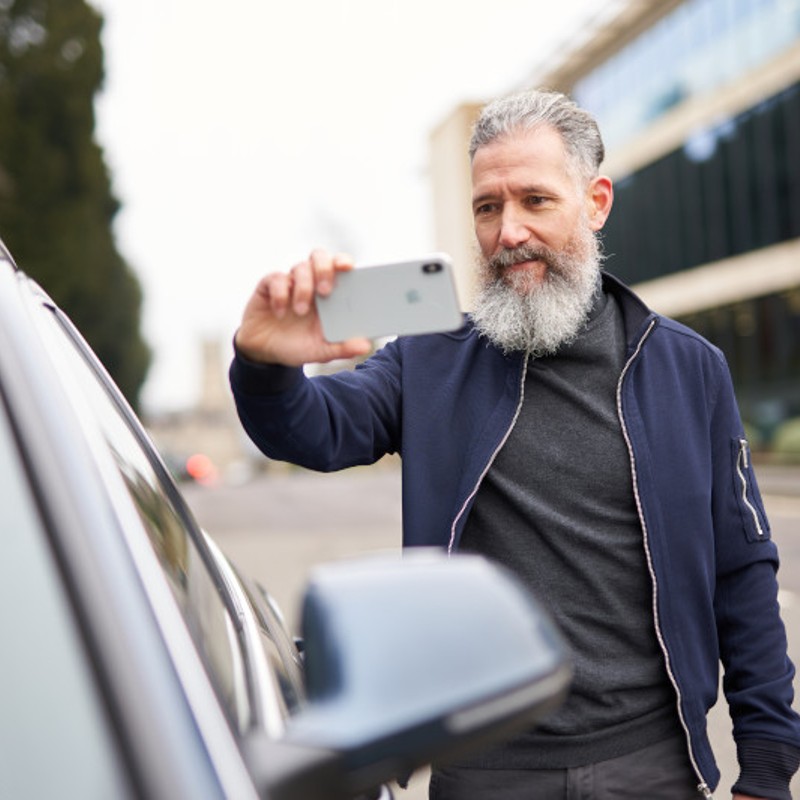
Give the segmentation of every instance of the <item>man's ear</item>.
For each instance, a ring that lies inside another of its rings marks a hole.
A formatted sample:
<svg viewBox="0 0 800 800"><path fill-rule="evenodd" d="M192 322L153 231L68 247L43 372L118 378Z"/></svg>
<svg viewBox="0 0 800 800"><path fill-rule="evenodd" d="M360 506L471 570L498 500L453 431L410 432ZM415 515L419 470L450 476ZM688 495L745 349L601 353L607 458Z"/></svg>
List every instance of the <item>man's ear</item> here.
<svg viewBox="0 0 800 800"><path fill-rule="evenodd" d="M611 179L605 176L597 176L589 183L586 196L588 217L591 229L596 232L602 229L611 210L613 203L613 185Z"/></svg>

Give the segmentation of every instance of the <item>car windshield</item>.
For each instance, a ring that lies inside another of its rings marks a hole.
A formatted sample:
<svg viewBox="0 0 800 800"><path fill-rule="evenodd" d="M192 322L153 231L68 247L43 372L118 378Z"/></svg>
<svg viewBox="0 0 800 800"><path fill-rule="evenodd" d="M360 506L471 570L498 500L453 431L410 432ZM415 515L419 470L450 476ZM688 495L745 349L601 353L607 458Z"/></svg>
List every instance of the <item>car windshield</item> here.
<svg viewBox="0 0 800 800"><path fill-rule="evenodd" d="M225 604L225 598L206 562L207 554L198 543L201 535L192 518L163 472L158 460L143 437L136 432L123 402L117 397L108 380L94 364L80 339L69 324L55 312L46 315L45 332L51 343L54 364L65 383L81 394L88 404L94 424L99 426L178 605L233 724L242 732L252 724L248 685L234 618Z"/></svg>
<svg viewBox="0 0 800 800"><path fill-rule="evenodd" d="M115 739L95 688L90 664L56 565L24 470L23 461L12 436L5 408L0 397L0 525L3 553L0 563L0 585L4 602L0 606L0 632L3 654L0 664L0 707L3 713L0 728L0 797L128 797L131 791L125 782L125 769L112 743Z"/></svg>

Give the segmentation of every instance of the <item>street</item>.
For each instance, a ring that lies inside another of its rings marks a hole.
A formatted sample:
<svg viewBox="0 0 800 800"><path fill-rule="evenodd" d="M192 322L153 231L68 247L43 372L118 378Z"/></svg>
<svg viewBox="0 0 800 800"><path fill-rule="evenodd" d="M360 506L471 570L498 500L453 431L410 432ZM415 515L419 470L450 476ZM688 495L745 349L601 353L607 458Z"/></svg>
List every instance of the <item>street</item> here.
<svg viewBox="0 0 800 800"><path fill-rule="evenodd" d="M331 475L320 475L300 470L277 468L252 481L236 486L203 487L196 485L185 486L185 494L200 523L213 536L232 561L260 582L280 604L291 627L296 631L303 586L315 564L359 555L369 551L397 551L400 545L401 529L400 473L396 462L388 461L373 467L358 468ZM781 550L781 603L789 637L790 653L795 663L800 663L800 494L767 494L768 482L761 483L774 538ZM713 709L710 722L712 741L723 776L716 796L719 800L729 798L728 789L736 778L735 751L724 701ZM408 792L400 792L397 800L423 800L427 795L425 774L416 775ZM800 797L800 778L796 777L792 785L794 795Z"/></svg>

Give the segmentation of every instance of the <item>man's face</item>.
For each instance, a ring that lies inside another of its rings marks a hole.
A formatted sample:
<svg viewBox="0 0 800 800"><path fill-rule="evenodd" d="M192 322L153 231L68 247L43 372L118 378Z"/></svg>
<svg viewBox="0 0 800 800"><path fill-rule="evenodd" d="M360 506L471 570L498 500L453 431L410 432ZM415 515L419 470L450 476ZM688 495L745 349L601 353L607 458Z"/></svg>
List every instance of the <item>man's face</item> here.
<svg viewBox="0 0 800 800"><path fill-rule="evenodd" d="M521 130L502 137L478 149L472 163L473 209L476 235L483 259L519 291L529 291L542 283L555 265L549 263L548 254L566 254L579 259L585 258L584 246L589 232L593 233L602 228L611 206L611 184L606 178L596 178L585 185L569 167L568 156L561 136L555 129L545 125L529 130Z"/></svg>
<svg viewBox="0 0 800 800"><path fill-rule="evenodd" d="M553 354L578 336L592 308L599 283L600 254L595 234L605 222L613 199L611 182L602 176L586 182L571 171L561 136L551 127L544 127L510 134L479 149L473 158L473 212L480 251L480 292L472 316L479 331L505 352L520 350L539 356Z"/></svg>

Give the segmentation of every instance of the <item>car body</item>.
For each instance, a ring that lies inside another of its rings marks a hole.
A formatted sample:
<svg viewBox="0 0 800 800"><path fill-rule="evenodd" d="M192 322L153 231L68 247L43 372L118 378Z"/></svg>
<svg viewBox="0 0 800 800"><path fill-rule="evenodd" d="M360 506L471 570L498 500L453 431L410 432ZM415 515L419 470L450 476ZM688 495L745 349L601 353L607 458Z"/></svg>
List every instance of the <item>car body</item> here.
<svg viewBox="0 0 800 800"><path fill-rule="evenodd" d="M237 570L197 523L148 434L80 334L44 291L21 271L0 242L0 586L2 590L0 688L0 797L155 798L305 800L387 795L380 785L425 763L527 726L562 698L570 675L563 643L532 600L512 578L477 558L425 554L418 558L370 560L321 569L307 592L304 614L305 656L301 655L269 595Z"/></svg>

